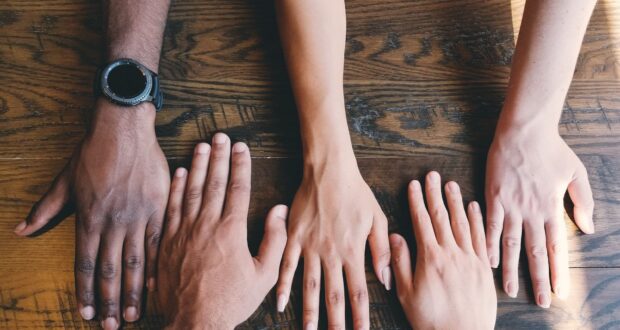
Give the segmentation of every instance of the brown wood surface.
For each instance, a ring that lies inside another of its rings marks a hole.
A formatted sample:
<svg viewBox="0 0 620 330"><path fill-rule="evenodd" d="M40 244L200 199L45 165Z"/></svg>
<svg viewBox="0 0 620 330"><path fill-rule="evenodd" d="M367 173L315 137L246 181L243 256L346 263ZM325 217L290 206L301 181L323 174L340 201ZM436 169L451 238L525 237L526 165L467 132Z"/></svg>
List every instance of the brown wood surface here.
<svg viewBox="0 0 620 330"><path fill-rule="evenodd" d="M504 96L524 0L349 0L345 79L346 105L351 133L363 175L371 185L390 220L390 230L406 234L412 243L404 193L408 180L421 177L430 169L438 169L445 178L459 181L468 200L483 197L484 158ZM74 220L72 216L44 235L31 239L17 239L11 232L15 224L26 216L30 207L46 189L84 133L92 103L91 80L103 52L99 1L73 0L26 1L0 0L0 328L97 328L98 322L83 322L76 311L73 284ZM193 145L221 130L251 145L254 158L252 207L248 227L251 248L255 248L260 238L263 215L272 204L290 202L301 174L297 120L277 34L272 1L228 0L174 0L167 27L160 70L167 106L157 117L157 134L172 167L187 163ZM555 301L548 311L534 306L526 266L522 264L520 296L512 300L500 291L497 328L620 328L620 97L620 1L600 0L590 23L561 120L560 131L588 167L596 203L595 218L597 234L589 236L581 235L567 216L573 294L566 302ZM373 329L408 329L395 295L382 289L371 270L367 268ZM298 282L285 314L275 313L275 299L271 294L243 328L300 328L301 294ZM148 315L131 327L155 328L162 324L155 305L149 300Z"/></svg>

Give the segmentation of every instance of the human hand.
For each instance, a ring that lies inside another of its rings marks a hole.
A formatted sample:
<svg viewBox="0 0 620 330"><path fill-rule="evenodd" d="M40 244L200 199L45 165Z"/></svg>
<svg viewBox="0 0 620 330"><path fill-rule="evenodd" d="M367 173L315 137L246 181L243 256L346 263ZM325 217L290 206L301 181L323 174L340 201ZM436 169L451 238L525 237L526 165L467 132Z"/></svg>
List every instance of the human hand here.
<svg viewBox="0 0 620 330"><path fill-rule="evenodd" d="M66 206L74 205L76 213L76 240L75 269L76 293L79 311L84 319L92 319L95 315L95 306L99 306L98 312L104 328L109 329L117 328L120 324L121 302L125 321L134 321L140 318L145 274L151 289L155 287L156 258L170 180L170 175L165 157L157 142L154 129L155 110L152 105L144 104L131 108L122 108L100 99L96 106L91 129L66 166L40 201L35 204L26 220L17 226L15 232L21 236L31 235L57 217Z"/></svg>
<svg viewBox="0 0 620 330"><path fill-rule="evenodd" d="M343 268L346 278L355 329L367 329L369 325L369 304L364 265L366 240L369 241L376 275L386 288L390 288L391 272L389 266L390 257L387 220L372 192L359 173L354 157L343 159L332 158L329 163L313 166L307 165L304 171L304 177L292 204L288 229L289 237L284 256L277 288L277 306L279 311L283 311L289 297L293 278L300 256L304 257L303 294L303 319L304 329L314 329L318 328L321 273L321 268L325 277L325 296L330 328L345 328L345 305L343 277Z"/></svg>
<svg viewBox="0 0 620 330"><path fill-rule="evenodd" d="M169 327L175 329L201 328L206 329L232 329L251 315L277 281L278 271L286 241L286 224L287 206L277 205L269 212L265 224L265 235L257 257L252 257L247 244L247 218L250 199L251 171L251 160L249 151L245 143L237 143L233 146L231 155L230 141L226 135L219 133L213 137L213 149L206 143L197 144L190 173L182 168L177 169L172 183L159 259L157 299ZM232 163L229 180L229 162Z"/></svg>
<svg viewBox="0 0 620 330"><path fill-rule="evenodd" d="M487 246L491 267L497 267L499 263L500 247L500 237L503 231L502 244L502 267L504 291L511 297L515 297L518 290L518 268L522 231L525 233L525 246L536 303L542 307L549 308L551 301L550 269L553 289L557 296L562 298L567 296L570 288L568 262L568 256L564 215L563 199L567 189L574 204L574 216L576 223L584 233L594 233L592 217L594 203L585 167L575 154L557 133L546 133L542 130L533 134L499 131L490 149L487 162L486 183L487 225Z"/></svg>
<svg viewBox="0 0 620 330"><path fill-rule="evenodd" d="M415 272L412 275L411 256L405 239L397 234L390 235L392 265L395 275L398 298L412 327L419 329L493 329L495 322L497 303L492 273L489 267L485 245L485 239L480 208L476 202L471 202L465 212L459 186L454 182L447 183L445 189L448 211L444 205L441 189L441 178L437 172L430 172L426 178L426 208L424 202L421 185L418 181L412 181L407 190L417 249Z"/></svg>

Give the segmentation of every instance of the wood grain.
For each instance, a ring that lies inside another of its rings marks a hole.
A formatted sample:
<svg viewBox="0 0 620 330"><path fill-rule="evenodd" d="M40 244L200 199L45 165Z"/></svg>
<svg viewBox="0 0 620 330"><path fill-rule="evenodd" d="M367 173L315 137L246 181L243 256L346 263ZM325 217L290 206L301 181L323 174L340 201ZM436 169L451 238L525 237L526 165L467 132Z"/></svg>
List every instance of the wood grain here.
<svg viewBox="0 0 620 330"><path fill-rule="evenodd" d="M391 231L404 233L412 242L404 193L408 180L421 177L430 169L440 170L446 180L458 180L467 200L483 198L484 159L503 100L525 0L347 0L348 21L345 69L345 107L360 168L388 216ZM98 322L83 322L76 311L73 284L74 219L70 217L43 236L20 240L12 234L12 227L24 217L66 161L84 133L92 103L91 82L96 67L102 63L103 48L99 1L73 0L23 1L7 0L0 3L0 328L94 328ZM291 202L301 174L297 117L278 38L272 2L243 0L174 0L166 29L160 72L166 97L164 111L158 114L156 131L172 168L187 164L194 145L221 130L251 146L254 159L252 206L248 227L251 248L255 250L261 238L263 216L271 205ZM519 297L512 300L499 291L498 328L594 328L609 329L620 328L620 221L620 49L620 2L612 0L600 0L591 19L558 130L587 166L596 202L595 219L597 234L581 235L567 215L573 295L565 302L555 301L549 311L535 307L525 264L521 268ZM277 314L272 293L241 329L300 329L301 291L297 281L286 313ZM393 291L387 294L367 268L372 329L407 329L407 324ZM160 328L159 309L149 300L147 316L130 328Z"/></svg>

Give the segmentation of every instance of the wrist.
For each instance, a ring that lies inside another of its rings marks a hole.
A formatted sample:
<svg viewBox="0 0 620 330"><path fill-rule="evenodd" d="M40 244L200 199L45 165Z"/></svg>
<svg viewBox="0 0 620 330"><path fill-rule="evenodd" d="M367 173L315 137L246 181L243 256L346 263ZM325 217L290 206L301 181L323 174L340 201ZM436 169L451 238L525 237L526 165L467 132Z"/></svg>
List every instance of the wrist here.
<svg viewBox="0 0 620 330"><path fill-rule="evenodd" d="M99 97L96 102L92 117L91 126L89 131L89 135L93 135L106 134L104 135L131 134L137 138L144 136L150 136L156 134L154 129L156 114L155 106L149 102L144 102L134 106L121 106L113 103L104 97Z"/></svg>
<svg viewBox="0 0 620 330"><path fill-rule="evenodd" d="M553 116L555 112L538 107L529 107L526 109L505 105L503 108L498 120L495 135L500 136L525 137L529 136L533 137L546 135L559 134L558 128L559 116ZM531 110L538 108L538 111Z"/></svg>
<svg viewBox="0 0 620 330"><path fill-rule="evenodd" d="M183 315L177 315L172 322L164 328L173 330L180 329L190 329L213 330L233 330L235 326L221 320L206 319L207 315L205 315L198 313L190 313Z"/></svg>

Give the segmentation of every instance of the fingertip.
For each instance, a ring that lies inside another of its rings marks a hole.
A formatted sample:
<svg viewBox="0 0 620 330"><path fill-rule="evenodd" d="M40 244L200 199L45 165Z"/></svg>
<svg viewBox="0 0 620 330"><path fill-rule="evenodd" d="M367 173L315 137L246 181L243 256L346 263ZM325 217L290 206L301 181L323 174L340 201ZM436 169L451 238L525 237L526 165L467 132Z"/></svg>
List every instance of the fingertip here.
<svg viewBox="0 0 620 330"><path fill-rule="evenodd" d="M233 153L242 153L249 149L248 148L246 144L243 142L238 142L234 144L232 149Z"/></svg>
<svg viewBox="0 0 620 330"><path fill-rule="evenodd" d="M445 186L445 190L451 193L457 194L455 193L460 193L460 188L458 184L454 181L448 181Z"/></svg>
<svg viewBox="0 0 620 330"><path fill-rule="evenodd" d="M81 317L85 320L89 320L93 319L95 315L95 311L93 307L91 306L85 306L80 309L80 313Z"/></svg>
<svg viewBox="0 0 620 330"><path fill-rule="evenodd" d="M277 296L277 311L281 313L284 312L286 305L288 301L288 295L283 293L279 293Z"/></svg>
<svg viewBox="0 0 620 330"><path fill-rule="evenodd" d="M440 174L436 171L433 170L428 173L426 177L428 181L432 183L436 183L440 182Z"/></svg>
<svg viewBox="0 0 620 330"><path fill-rule="evenodd" d="M282 204L278 204L272 208L273 216L274 217L285 221L287 219L288 213L288 206Z"/></svg>
<svg viewBox="0 0 620 330"><path fill-rule="evenodd" d="M147 288L149 292L153 292L156 291L156 281L154 277L150 277L147 281Z"/></svg>
<svg viewBox="0 0 620 330"><path fill-rule="evenodd" d="M22 233L27 226L27 222L24 220L23 219L14 229L14 233L20 236L22 236Z"/></svg>
<svg viewBox="0 0 620 330"><path fill-rule="evenodd" d="M216 144L222 144L228 141L228 137L225 133L221 132L217 132L213 137L213 143Z"/></svg>
<svg viewBox="0 0 620 330"><path fill-rule="evenodd" d="M389 235L389 237L390 247L394 249L400 247L402 244L404 240L404 239L401 235L396 233L393 233Z"/></svg>
<svg viewBox="0 0 620 330"><path fill-rule="evenodd" d="M198 143L195 148L195 153L198 154L206 154L210 151L210 147L208 143L202 142L200 143Z"/></svg>
<svg viewBox="0 0 620 330"><path fill-rule="evenodd" d="M180 167L176 169L175 173L175 177L180 178L182 178L186 176L187 174L187 170L185 168L181 167Z"/></svg>

